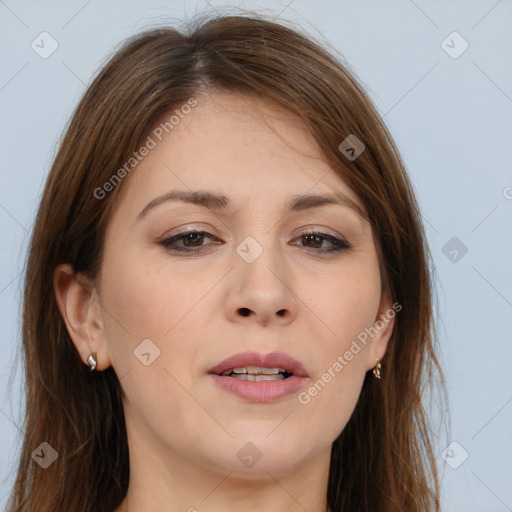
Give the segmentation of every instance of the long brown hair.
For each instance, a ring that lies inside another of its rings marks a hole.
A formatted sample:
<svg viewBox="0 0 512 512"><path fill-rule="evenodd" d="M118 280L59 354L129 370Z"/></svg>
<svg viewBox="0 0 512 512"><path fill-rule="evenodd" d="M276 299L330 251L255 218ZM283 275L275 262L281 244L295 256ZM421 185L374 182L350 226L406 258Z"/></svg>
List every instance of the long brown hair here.
<svg viewBox="0 0 512 512"><path fill-rule="evenodd" d="M341 62L312 38L277 22L253 14L203 17L185 33L168 27L147 30L128 39L102 68L84 94L69 123L47 179L36 218L28 254L24 290L22 340L26 402L23 439L16 480L8 505L8 512L112 512L124 498L129 483L129 458L120 382L112 367L100 372L90 372L77 353L58 310L52 282L54 269L61 263L70 263L75 271L94 279L100 269L106 224L122 183L99 200L96 193L130 158L162 116L183 105L198 92L220 90L253 95L275 101L303 120L334 170L362 200L369 218L380 257L383 289L401 306L383 363L380 381L368 372L354 413L332 447L327 501L333 512L422 512L439 510L439 484L430 425L423 401L434 382L445 383L436 352L431 259L414 192L397 149L387 129L364 89ZM45 441L59 454L56 460L44 470L30 456ZM338 147L349 135L355 135L366 147L356 159L349 159Z"/></svg>

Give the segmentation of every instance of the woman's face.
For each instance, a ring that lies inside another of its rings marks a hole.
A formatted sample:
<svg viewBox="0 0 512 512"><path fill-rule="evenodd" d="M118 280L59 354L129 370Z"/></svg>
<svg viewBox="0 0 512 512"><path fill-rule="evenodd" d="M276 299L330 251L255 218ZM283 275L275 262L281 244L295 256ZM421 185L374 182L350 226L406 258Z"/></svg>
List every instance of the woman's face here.
<svg viewBox="0 0 512 512"><path fill-rule="evenodd" d="M329 168L306 128L296 119L270 104L223 92L197 97L198 103L160 138L150 135L156 144L123 182L106 232L104 256L97 288L104 347L98 355L113 365L122 387L129 439L163 460L185 460L199 467L257 476L273 470L273 475L330 453L331 444L342 431L355 407L366 372L383 356L391 329L385 329L363 343L357 340L390 306L382 301L378 259L369 223L347 205L304 202L287 211L288 204L298 195L344 195L362 206L354 192ZM262 355L262 364L236 363L245 366L292 367L286 360L265 360L264 355L280 351L302 364L303 370L284 380L281 374L263 382L211 375L209 371L231 356L249 351ZM226 203L212 199L207 205L173 199L158 200L172 191L188 194L197 191L226 197ZM322 233L322 237L304 236L312 232ZM184 236L183 231L206 232ZM329 237L340 240L339 248Z"/></svg>

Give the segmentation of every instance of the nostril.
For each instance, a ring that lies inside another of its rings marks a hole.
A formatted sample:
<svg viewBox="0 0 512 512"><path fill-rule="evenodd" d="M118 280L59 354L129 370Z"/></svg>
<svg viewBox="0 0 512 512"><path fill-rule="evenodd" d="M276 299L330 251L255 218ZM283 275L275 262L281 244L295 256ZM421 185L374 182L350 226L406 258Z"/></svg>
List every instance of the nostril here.
<svg viewBox="0 0 512 512"><path fill-rule="evenodd" d="M240 312L242 315L243 316L248 316L250 313L250 309L246 308L240 308Z"/></svg>

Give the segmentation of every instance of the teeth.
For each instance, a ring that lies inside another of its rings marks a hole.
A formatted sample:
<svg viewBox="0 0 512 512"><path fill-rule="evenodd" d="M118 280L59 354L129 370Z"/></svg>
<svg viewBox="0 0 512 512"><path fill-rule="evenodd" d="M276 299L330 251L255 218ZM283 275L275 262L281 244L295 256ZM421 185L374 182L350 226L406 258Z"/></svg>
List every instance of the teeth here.
<svg viewBox="0 0 512 512"><path fill-rule="evenodd" d="M267 375L277 375L286 371L280 368L269 368L263 367L249 366L242 368L233 368L232 370L228 370L222 373L222 375L228 375L232 373L241 375L245 374L260 375L260 374Z"/></svg>
<svg viewBox="0 0 512 512"><path fill-rule="evenodd" d="M270 375L254 375L249 373L245 373L239 374L234 373L230 375L233 378L240 380L259 382L262 381L271 381L280 380L284 379L284 375L280 374L281 373Z"/></svg>

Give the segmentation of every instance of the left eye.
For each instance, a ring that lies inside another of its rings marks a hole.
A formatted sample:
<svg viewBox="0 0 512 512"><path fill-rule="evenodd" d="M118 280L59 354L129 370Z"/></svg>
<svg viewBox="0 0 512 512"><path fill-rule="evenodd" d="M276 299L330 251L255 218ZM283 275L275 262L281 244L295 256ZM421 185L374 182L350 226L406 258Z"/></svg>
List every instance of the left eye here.
<svg viewBox="0 0 512 512"><path fill-rule="evenodd" d="M191 231L175 235L160 242L168 250L180 252L198 252L204 246L203 242L206 237L217 241L213 243L216 244L220 243L219 239L213 235L205 231ZM301 234L299 238L309 244L314 245L304 247L315 249L319 252L330 252L346 250L350 249L351 245L343 240L328 234L319 232L309 232ZM322 248L321 246L326 240L333 246L330 248ZM176 245L177 242L183 242L185 246Z"/></svg>
<svg viewBox="0 0 512 512"><path fill-rule="evenodd" d="M319 248L319 252L329 252L346 250L350 249L351 245L343 240L334 236L325 233L315 232L308 232L302 234L300 238L314 244L314 246L309 248ZM322 245L324 241L328 241L333 247L326 249L317 247Z"/></svg>

